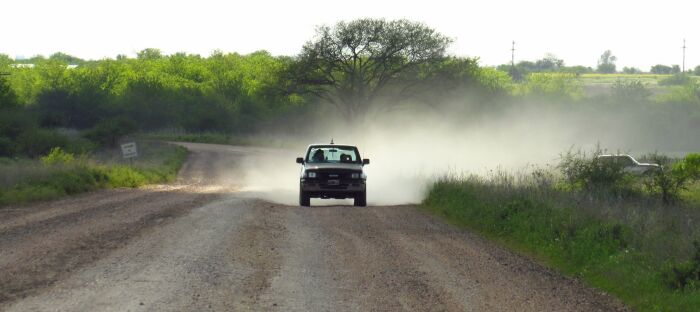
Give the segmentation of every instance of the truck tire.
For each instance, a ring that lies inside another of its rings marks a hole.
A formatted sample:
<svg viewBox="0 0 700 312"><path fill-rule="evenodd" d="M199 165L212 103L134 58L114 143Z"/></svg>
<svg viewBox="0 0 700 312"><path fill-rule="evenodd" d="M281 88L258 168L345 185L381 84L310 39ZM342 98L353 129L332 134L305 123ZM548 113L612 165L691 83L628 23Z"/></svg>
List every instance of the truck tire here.
<svg viewBox="0 0 700 312"><path fill-rule="evenodd" d="M310 196L305 192L300 190L299 195L299 205L302 206L306 207L310 206Z"/></svg>
<svg viewBox="0 0 700 312"><path fill-rule="evenodd" d="M354 206L361 207L365 207L366 205L366 192L361 192L363 193L359 193L354 196Z"/></svg>

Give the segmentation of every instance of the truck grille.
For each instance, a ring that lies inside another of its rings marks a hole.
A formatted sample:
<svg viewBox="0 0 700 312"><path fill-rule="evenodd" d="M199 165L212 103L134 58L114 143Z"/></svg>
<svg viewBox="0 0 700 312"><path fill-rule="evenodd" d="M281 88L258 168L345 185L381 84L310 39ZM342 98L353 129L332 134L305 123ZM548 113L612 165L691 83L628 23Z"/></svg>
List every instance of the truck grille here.
<svg viewBox="0 0 700 312"><path fill-rule="evenodd" d="M316 179L319 180L350 180L352 175L352 173L356 173L358 171L344 170L343 171L337 170L316 170L316 175L317 173Z"/></svg>

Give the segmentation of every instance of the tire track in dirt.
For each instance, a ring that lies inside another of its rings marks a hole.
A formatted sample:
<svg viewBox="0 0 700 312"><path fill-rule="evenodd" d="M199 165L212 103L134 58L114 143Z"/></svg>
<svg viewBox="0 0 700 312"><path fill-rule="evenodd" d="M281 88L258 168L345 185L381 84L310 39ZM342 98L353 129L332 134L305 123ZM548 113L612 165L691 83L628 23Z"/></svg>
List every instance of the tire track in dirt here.
<svg viewBox="0 0 700 312"><path fill-rule="evenodd" d="M24 297L52 284L68 275L78 268L97 260L104 255L127 244L129 240L140 235L146 229L163 224L184 214L191 209L191 205L212 200L217 195L204 195L185 200L180 196L169 194L163 194L163 198L155 198L153 203L167 203L165 207L152 205L151 209L141 209L139 215L126 217L108 214L101 218L89 219L92 225L80 224L61 225L59 229L47 231L41 230L36 233L22 233L24 237L28 234L37 235L24 240L16 240L16 245L3 245L3 253L10 251L9 256L4 256L0 270L0 303L6 301ZM134 210L147 207L130 207ZM108 218L119 221L104 221ZM93 217L89 215L83 217L88 218ZM7 259L13 262L5 263Z"/></svg>

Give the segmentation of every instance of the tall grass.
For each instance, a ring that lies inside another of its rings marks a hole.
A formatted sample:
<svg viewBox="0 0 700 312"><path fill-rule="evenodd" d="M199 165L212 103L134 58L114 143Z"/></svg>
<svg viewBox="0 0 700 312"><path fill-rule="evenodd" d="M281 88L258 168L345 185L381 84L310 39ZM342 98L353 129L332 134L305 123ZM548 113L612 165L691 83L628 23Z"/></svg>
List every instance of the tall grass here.
<svg viewBox="0 0 700 312"><path fill-rule="evenodd" d="M434 183L422 207L456 224L469 228L530 255L568 275L583 279L594 286L615 294L636 310L645 311L696 311L700 303L700 292L694 287L676 288L671 286L677 279L674 272L680 268L692 266L695 249L692 242L700 238L700 206L687 202L664 204L660 199L639 194L629 194L594 192L567 187L560 176L550 169L514 173L496 171L485 177L469 175L449 175Z"/></svg>
<svg viewBox="0 0 700 312"><path fill-rule="evenodd" d="M136 187L146 184L167 182L173 180L186 157L187 152L184 148L157 142L140 143L141 156L131 165L120 159L116 150L103 152L89 157L84 156L74 160L52 164L45 164L38 160L15 160L5 159L0 162L0 169L11 174L0 180L0 206L27 203L37 201L54 199L69 195L85 192L101 188L130 187Z"/></svg>

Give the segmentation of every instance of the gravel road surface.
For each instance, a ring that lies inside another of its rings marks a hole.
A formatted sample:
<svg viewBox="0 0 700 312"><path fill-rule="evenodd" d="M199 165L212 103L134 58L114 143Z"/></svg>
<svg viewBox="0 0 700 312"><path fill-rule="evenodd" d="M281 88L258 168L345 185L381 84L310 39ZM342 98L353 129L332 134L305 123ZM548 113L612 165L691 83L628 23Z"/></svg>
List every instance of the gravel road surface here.
<svg viewBox="0 0 700 312"><path fill-rule="evenodd" d="M382 206L361 208L343 205L302 207L270 203L246 191L246 167L265 160L279 151L256 148L181 143L191 151L176 183L133 189L104 190L61 200L31 205L0 208L0 310L9 311L617 311L626 309L619 301L492 244L478 236L446 224L413 206Z"/></svg>

